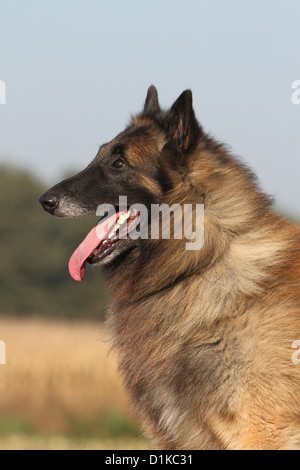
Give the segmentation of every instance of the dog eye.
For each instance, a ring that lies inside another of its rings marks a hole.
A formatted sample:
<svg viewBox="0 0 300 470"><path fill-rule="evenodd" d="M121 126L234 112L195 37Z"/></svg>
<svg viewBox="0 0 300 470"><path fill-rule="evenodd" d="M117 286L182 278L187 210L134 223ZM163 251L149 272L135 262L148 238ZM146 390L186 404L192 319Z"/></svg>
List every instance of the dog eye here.
<svg viewBox="0 0 300 470"><path fill-rule="evenodd" d="M120 169L125 167L126 166L125 162L121 159L116 160L113 164L113 167L117 169Z"/></svg>

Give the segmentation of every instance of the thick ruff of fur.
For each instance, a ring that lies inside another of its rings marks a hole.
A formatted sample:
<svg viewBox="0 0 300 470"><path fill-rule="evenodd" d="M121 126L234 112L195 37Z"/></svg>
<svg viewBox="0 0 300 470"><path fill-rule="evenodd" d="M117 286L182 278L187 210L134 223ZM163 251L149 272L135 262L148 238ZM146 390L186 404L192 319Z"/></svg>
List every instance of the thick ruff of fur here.
<svg viewBox="0 0 300 470"><path fill-rule="evenodd" d="M272 211L270 200L261 192L253 174L221 145L206 135L194 116L191 92L185 91L169 111L160 110L155 87L150 87L143 113L133 118L129 127L99 153L91 167L101 165L102 155L115 145L125 142L127 156L136 172L136 180L128 178L131 188L137 184L148 190L151 202L190 204L205 203L205 246L200 251L185 251L186 240L146 240L104 267L112 302L108 323L120 360L120 368L138 417L158 449L300 449L300 367L292 363L292 343L300 337L300 228L283 220Z"/></svg>

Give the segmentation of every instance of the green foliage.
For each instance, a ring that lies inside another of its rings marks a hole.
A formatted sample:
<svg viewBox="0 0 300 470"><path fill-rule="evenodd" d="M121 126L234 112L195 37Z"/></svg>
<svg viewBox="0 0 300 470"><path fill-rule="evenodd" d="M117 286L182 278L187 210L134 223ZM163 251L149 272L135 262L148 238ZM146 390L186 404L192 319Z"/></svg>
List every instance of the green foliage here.
<svg viewBox="0 0 300 470"><path fill-rule="evenodd" d="M94 437L99 437L102 439L112 439L124 437L140 438L142 434L141 430L121 411L116 409L112 409L107 411L104 415L96 416L85 416L73 421L70 427L71 431L70 432L71 437L83 438L87 436Z"/></svg>
<svg viewBox="0 0 300 470"><path fill-rule="evenodd" d="M107 439L114 439L124 437L137 439L142 437L142 431L120 410L114 409L102 414L98 414L94 416L82 416L75 419L70 419L69 425L58 433L65 436L78 439L90 438ZM0 417L0 438L12 435L30 435L34 436L41 435L52 435L47 431L42 431L33 424L28 417L17 417L8 415Z"/></svg>
<svg viewBox="0 0 300 470"><path fill-rule="evenodd" d="M24 315L33 314L44 314L60 317L64 316L85 318L102 316L106 307L106 299L103 278L99 269L95 270L87 269L86 278L81 284L72 280L68 272L68 261L72 253L85 237L97 220L95 216L84 219L68 220L54 219L44 212L37 199L47 188L29 174L25 172L0 168L0 201L1 205L0 248L1 257L0 268L0 312Z"/></svg>
<svg viewBox="0 0 300 470"><path fill-rule="evenodd" d="M34 430L30 423L27 420L15 417L9 416L1 416L0 419L0 437L8 436L14 434L20 434L27 435L34 434Z"/></svg>

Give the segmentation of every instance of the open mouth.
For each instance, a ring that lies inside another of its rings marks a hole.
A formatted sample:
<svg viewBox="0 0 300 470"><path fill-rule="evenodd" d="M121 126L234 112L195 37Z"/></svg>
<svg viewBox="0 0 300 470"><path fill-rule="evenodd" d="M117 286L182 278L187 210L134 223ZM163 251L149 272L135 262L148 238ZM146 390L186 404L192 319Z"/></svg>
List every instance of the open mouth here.
<svg viewBox="0 0 300 470"><path fill-rule="evenodd" d="M110 217L104 216L90 232L85 239L73 254L69 262L69 272L73 279L77 281L82 281L85 275L86 263L95 264L103 259L111 253L112 253L119 241L128 238L129 233L140 223L140 213L136 210L132 208L125 212L118 212Z"/></svg>
<svg viewBox="0 0 300 470"><path fill-rule="evenodd" d="M91 254L87 260L88 263L93 264L108 255L113 250L116 243L121 239L127 238L127 236L133 229L137 224L139 215L139 212L133 209L130 210L125 213L118 212L116 222L112 229L106 234L106 238L102 239L100 243ZM97 226L101 224L101 219ZM99 230L98 233L99 236Z"/></svg>

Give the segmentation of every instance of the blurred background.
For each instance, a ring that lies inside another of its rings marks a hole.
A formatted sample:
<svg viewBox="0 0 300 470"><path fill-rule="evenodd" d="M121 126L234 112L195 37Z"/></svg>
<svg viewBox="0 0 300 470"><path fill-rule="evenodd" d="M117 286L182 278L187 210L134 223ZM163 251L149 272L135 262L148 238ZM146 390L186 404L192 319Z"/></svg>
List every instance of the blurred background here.
<svg viewBox="0 0 300 470"><path fill-rule="evenodd" d="M265 0L153 0L147 3L135 0L107 2L100 0L26 0L0 0L0 79L6 83L6 104L0 104L0 339L6 342L7 365L0 365L0 448L62 448L131 449L147 448L149 444L135 423L116 368L116 358L110 353L102 321L105 316L107 301L101 273L90 268L83 283L77 283L70 278L67 267L69 257L97 220L93 217L82 220L53 220L39 207L38 198L48 187L87 165L98 151L99 145L111 139L124 128L130 114L141 110L149 84L157 85L162 106L170 106L184 89L192 88L197 116L206 130L231 146L232 152L242 157L256 172L265 191L274 196L278 210L295 221L300 219L299 153L300 149L300 106L292 103L292 83L300 77L299 0Z"/></svg>

